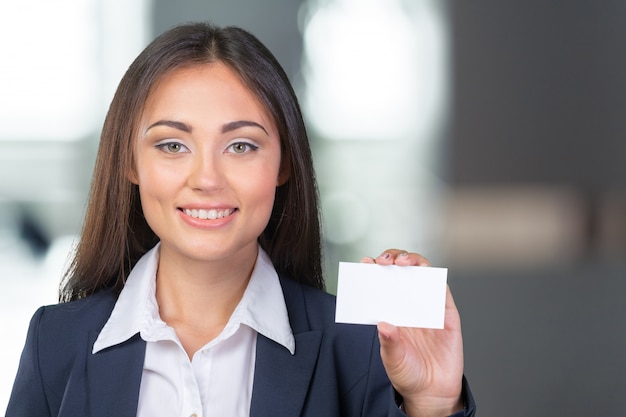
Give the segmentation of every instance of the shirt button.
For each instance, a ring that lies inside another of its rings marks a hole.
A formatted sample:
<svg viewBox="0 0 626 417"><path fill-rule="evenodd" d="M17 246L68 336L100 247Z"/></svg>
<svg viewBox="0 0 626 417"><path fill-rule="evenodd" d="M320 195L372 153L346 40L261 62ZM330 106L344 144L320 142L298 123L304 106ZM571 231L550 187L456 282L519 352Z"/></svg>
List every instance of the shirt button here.
<svg viewBox="0 0 626 417"><path fill-rule="evenodd" d="M191 417L197 417L197 414L194 413L189 416Z"/></svg>

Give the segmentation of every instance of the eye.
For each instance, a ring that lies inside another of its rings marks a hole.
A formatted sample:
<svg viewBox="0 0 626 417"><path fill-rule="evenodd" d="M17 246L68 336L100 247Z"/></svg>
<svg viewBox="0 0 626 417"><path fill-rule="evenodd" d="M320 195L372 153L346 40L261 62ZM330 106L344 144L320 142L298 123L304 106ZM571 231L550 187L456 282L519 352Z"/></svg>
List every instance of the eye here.
<svg viewBox="0 0 626 417"><path fill-rule="evenodd" d="M233 153L241 154L252 151L259 149L257 148L259 147L246 142L237 142L230 145L229 144L228 150Z"/></svg>
<svg viewBox="0 0 626 417"><path fill-rule="evenodd" d="M156 145L157 148L167 153L175 154L179 153L184 152L187 150L186 146L178 142L164 142L166 143L161 143Z"/></svg>

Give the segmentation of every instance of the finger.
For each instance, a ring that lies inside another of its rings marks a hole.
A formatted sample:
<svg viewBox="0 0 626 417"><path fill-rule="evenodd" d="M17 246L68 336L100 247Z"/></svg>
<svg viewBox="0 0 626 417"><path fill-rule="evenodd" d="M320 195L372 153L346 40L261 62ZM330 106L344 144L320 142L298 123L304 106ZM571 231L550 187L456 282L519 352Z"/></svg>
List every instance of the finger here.
<svg viewBox="0 0 626 417"><path fill-rule="evenodd" d="M404 254L408 253L404 250L394 249L388 249L375 258L375 263L382 265L393 265L396 259L399 254Z"/></svg>
<svg viewBox="0 0 626 417"><path fill-rule="evenodd" d="M428 259L421 255L416 253L408 253L404 252L406 253L401 253L396 256L394 263L401 266L430 266L430 263Z"/></svg>
<svg viewBox="0 0 626 417"><path fill-rule="evenodd" d="M402 341L399 328L386 322L380 322L377 327L380 344L380 352L384 366L389 377L396 382L402 381L406 376L406 370L403 371L403 365L406 355Z"/></svg>
<svg viewBox="0 0 626 417"><path fill-rule="evenodd" d="M379 339L381 346L381 354L383 355L383 359L388 363L395 363L399 361L401 355L397 348L399 336L399 331L397 327L385 322L380 322L377 326Z"/></svg>
<svg viewBox="0 0 626 417"><path fill-rule="evenodd" d="M375 259L375 263L381 265L392 265L394 261L394 259L389 251L385 251L377 257Z"/></svg>
<svg viewBox="0 0 626 417"><path fill-rule="evenodd" d="M374 264L376 263L374 259L375 258L369 257L363 257L360 262L363 263Z"/></svg>
<svg viewBox="0 0 626 417"><path fill-rule="evenodd" d="M378 264L385 265L392 265L394 264L402 266L430 266L429 260L425 257L419 254L413 252L409 253L405 250L393 249L387 249L373 261Z"/></svg>

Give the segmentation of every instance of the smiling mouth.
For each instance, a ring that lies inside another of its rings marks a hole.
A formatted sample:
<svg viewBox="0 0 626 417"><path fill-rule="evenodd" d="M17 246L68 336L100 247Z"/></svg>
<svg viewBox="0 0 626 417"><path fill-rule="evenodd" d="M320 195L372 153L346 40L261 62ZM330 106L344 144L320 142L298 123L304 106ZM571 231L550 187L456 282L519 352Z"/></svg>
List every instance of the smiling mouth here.
<svg viewBox="0 0 626 417"><path fill-rule="evenodd" d="M227 209L223 210L213 209L181 209L187 215L194 218L204 220L211 220L220 219L226 217L230 215L236 211L236 209Z"/></svg>

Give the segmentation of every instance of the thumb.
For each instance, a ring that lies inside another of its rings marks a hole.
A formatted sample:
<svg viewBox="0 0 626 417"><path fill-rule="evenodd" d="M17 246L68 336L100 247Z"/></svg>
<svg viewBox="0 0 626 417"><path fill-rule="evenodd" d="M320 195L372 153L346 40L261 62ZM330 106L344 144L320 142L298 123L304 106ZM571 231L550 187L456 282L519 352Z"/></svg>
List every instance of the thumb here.
<svg viewBox="0 0 626 417"><path fill-rule="evenodd" d="M378 329L378 335L381 347L381 356L388 372L393 372L394 368L402 361L404 354L401 348L399 328L386 322L380 322L377 327Z"/></svg>

